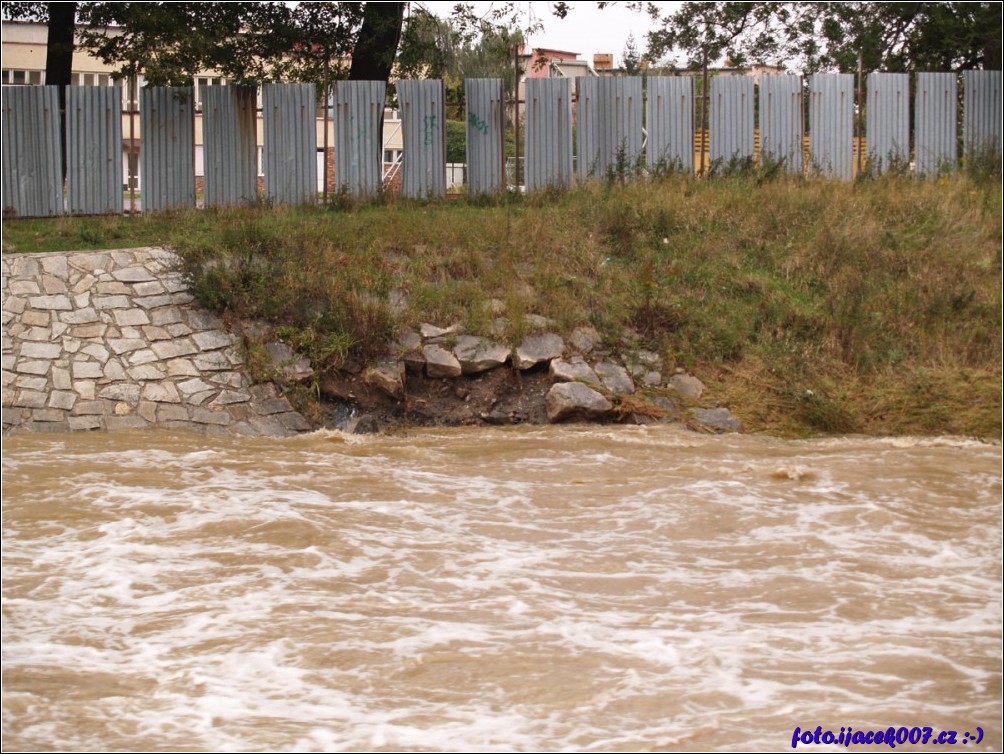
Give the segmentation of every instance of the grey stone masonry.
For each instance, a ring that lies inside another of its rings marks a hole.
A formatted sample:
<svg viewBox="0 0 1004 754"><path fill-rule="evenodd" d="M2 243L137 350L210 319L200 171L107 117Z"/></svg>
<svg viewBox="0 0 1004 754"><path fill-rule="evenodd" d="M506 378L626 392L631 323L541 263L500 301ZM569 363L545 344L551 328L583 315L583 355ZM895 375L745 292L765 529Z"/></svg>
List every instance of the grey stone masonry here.
<svg viewBox="0 0 1004 754"><path fill-rule="evenodd" d="M155 425L241 435L295 435L311 427L271 385L253 385L241 369L238 341L215 315L198 307L186 292L176 255L161 248L141 248L125 250L42 254L5 254L0 260L2 272L3 369L2 376L3 431L59 431L150 427Z"/></svg>

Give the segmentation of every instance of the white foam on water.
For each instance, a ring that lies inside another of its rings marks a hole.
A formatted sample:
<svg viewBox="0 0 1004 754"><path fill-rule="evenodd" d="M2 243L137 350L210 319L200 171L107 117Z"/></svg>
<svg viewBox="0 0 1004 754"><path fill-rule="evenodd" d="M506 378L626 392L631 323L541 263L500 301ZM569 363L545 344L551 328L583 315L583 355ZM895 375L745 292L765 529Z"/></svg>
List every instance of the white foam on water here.
<svg viewBox="0 0 1004 754"><path fill-rule="evenodd" d="M713 438L653 428L417 433L413 436L359 439L326 432L288 441L229 441L156 433L141 435L6 440L4 456L4 735L22 748L169 748L228 750L422 750L788 748L795 725L984 727L984 751L1000 746L1001 516L1000 446L956 440L832 440L786 443L758 438Z"/></svg>

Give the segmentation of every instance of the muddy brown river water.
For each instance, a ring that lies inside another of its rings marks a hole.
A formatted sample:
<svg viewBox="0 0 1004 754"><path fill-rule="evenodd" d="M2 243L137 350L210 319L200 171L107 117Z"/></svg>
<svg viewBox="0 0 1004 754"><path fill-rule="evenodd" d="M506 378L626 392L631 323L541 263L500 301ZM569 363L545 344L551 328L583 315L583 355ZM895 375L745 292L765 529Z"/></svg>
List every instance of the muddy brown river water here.
<svg viewBox="0 0 1004 754"><path fill-rule="evenodd" d="M287 440L227 439L164 432L12 436L3 440L3 750L275 750L280 751L791 750L893 751L955 750L988 752L1002 747L1002 452L1000 444L956 439L830 439L795 442L745 436L703 436L666 427L568 427L421 431L399 436L362 437L323 432Z"/></svg>

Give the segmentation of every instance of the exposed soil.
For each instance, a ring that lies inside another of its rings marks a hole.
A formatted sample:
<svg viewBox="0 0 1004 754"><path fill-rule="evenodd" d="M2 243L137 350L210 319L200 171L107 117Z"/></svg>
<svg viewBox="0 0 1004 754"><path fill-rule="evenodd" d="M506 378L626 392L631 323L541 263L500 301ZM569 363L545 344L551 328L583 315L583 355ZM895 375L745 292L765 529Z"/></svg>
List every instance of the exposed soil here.
<svg viewBox="0 0 1004 754"><path fill-rule="evenodd" d="M394 398L378 388L367 384L358 376L347 374L326 377L322 383L321 422L326 426L358 432L376 432L403 426L433 427L490 424L547 424L545 397L553 382L545 369L520 372L509 368L499 368L482 374L453 379L430 378L421 373L408 373L406 380L406 393L403 399Z"/></svg>

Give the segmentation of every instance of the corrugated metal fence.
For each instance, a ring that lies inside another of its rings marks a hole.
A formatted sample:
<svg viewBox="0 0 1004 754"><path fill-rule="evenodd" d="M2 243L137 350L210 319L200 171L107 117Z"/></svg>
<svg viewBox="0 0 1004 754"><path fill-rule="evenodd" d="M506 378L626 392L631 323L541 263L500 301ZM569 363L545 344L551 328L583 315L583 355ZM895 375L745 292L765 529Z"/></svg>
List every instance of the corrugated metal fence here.
<svg viewBox="0 0 1004 754"><path fill-rule="evenodd" d="M122 145L122 89L118 87L68 87L67 92L67 180L68 210L71 214L93 215L98 214L121 214L123 210L122 173L123 154Z"/></svg>
<svg viewBox="0 0 1004 754"><path fill-rule="evenodd" d="M382 186L382 151L381 134L387 85L381 81L353 82L336 82L334 93L335 147L335 175L337 190L345 192L354 197L365 197L377 194Z"/></svg>
<svg viewBox="0 0 1004 754"><path fill-rule="evenodd" d="M567 79L527 79L526 84L526 188L531 191L552 187L568 186L572 181L573 173L572 117L572 98L571 81Z"/></svg>
<svg viewBox="0 0 1004 754"><path fill-rule="evenodd" d="M761 78L759 97L760 149L761 164L773 163L780 164L786 172L801 173L803 169L803 106L802 83L800 77L784 75L768 75Z"/></svg>
<svg viewBox="0 0 1004 754"><path fill-rule="evenodd" d="M985 153L1000 153L1002 146L1002 71L997 71L963 71L964 111L965 119L963 133L964 154L968 158Z"/></svg>
<svg viewBox="0 0 1004 754"><path fill-rule="evenodd" d="M140 94L140 126L143 137L143 146L140 153L142 184L142 200L145 211L156 211L179 207L191 207L195 205L193 91L191 87L159 87L141 89Z"/></svg>
<svg viewBox="0 0 1004 754"><path fill-rule="evenodd" d="M709 110L710 159L713 167L722 167L754 159L754 81L745 75L711 78Z"/></svg>
<svg viewBox="0 0 1004 754"><path fill-rule="evenodd" d="M467 181L468 193L473 196L498 193L505 188L504 158L505 104L502 79L465 79L465 92L467 121L466 130Z"/></svg>
<svg viewBox="0 0 1004 754"><path fill-rule="evenodd" d="M570 185L575 175L573 149L577 148L580 180L640 166L642 153L650 170L671 167L693 170L697 105L691 77L649 77L644 84L640 78L581 78L576 104L570 79L526 80L525 175L528 190ZM66 189L64 197L58 99L55 87L3 87L3 202L5 215L34 216L122 212L124 146L120 89L116 87L70 87L67 106ZM854 146L864 139L853 130L856 107L853 76L827 73L808 79L808 129L804 129L803 81L797 76L763 76L756 115L754 80L741 75L711 79L708 115L712 167L754 160L784 161L785 169L800 173L807 140L808 168L844 180L852 178ZM928 176L957 167L960 143L963 156L972 160L988 149L1001 154L1001 71L966 71L962 77L963 127L959 133L958 76L948 73L917 73L912 104L909 75L872 73L867 79L866 129L869 170L908 169L912 158L917 175ZM151 88L140 91L142 209L148 211L196 205L195 108L192 88ZM262 87L262 165L264 196L275 202L292 204L317 201L318 127L315 87L310 84L270 84ZM207 87L201 91L205 204L234 203L258 198L258 116L254 89ZM336 185L354 196L372 195L382 188L382 133L386 89L382 82L338 82L333 97ZM441 81L398 81L404 145L403 192L414 198L442 196L446 190L444 89ZM504 189L505 105L501 79L465 81L469 193L492 193ZM576 107L577 144L573 145L573 112Z"/></svg>
<svg viewBox="0 0 1004 754"><path fill-rule="evenodd" d="M847 180L851 180L853 168L853 147L854 77L850 74L823 74L810 76L809 132L810 136L810 169L822 175Z"/></svg>
<svg viewBox="0 0 1004 754"><path fill-rule="evenodd" d="M404 153L402 188L404 195L412 198L443 197L446 188L445 165L445 107L443 82L439 80L407 80L398 82L397 89L401 112Z"/></svg>
<svg viewBox="0 0 1004 754"><path fill-rule="evenodd" d="M4 216L50 216L63 214L62 179L58 92L54 86L2 87L2 179Z"/></svg>
<svg viewBox="0 0 1004 754"><path fill-rule="evenodd" d="M257 197L257 93L254 87L238 87L207 86L201 91L203 107L204 179L205 202L207 206L234 204L246 201L254 201Z"/></svg>
<svg viewBox="0 0 1004 754"><path fill-rule="evenodd" d="M317 177L316 91L314 84L265 84L262 89L263 128L264 132L264 186L266 200L286 204L298 204L316 201Z"/></svg>
<svg viewBox="0 0 1004 754"><path fill-rule="evenodd" d="M909 131L909 75L896 73L871 73L868 78L866 117L866 132L868 136L868 160L875 172L883 172L893 167L904 167L908 165L910 152Z"/></svg>
<svg viewBox="0 0 1004 754"><path fill-rule="evenodd" d="M643 94L642 79L637 77L607 77L579 79L577 126L578 174L581 181L593 177L603 177L614 172L624 175L631 171L642 157L643 135Z"/></svg>
<svg viewBox="0 0 1004 754"><path fill-rule="evenodd" d="M917 91L915 101L915 139L916 173L921 176L935 174L952 169L956 163L957 151L957 80L953 73L920 73L917 77Z"/></svg>
<svg viewBox="0 0 1004 754"><path fill-rule="evenodd" d="M694 114L693 78L688 77L653 77L648 79L647 120L647 141L646 158L649 169L678 169L693 172Z"/></svg>

